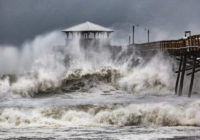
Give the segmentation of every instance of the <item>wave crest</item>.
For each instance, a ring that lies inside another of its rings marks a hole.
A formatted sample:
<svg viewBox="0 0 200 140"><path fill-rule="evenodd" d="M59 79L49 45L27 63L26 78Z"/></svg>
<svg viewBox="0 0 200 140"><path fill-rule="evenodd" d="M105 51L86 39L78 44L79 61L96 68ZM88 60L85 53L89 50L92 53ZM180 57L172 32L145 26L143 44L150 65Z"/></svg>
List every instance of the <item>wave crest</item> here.
<svg viewBox="0 0 200 140"><path fill-rule="evenodd" d="M142 104L128 104L102 105L98 106L92 105L86 105L54 107L32 108L0 108L0 127L12 127L43 126L62 126L66 127L83 126L106 126L110 125L131 126L136 126L140 125L145 126L191 126L199 126L200 124L199 112L200 108L200 104L199 100L194 102L186 105L184 104L175 105L177 104L160 103Z"/></svg>

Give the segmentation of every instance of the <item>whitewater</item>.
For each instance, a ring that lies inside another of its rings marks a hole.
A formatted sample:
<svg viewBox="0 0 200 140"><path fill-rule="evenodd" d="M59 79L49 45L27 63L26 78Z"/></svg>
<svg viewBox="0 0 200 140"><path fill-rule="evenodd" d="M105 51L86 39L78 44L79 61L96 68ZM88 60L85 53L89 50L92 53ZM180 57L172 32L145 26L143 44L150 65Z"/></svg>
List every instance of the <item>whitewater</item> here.
<svg viewBox="0 0 200 140"><path fill-rule="evenodd" d="M191 99L185 96L179 97L174 94L174 87L176 79L176 75L174 72L177 66L176 61L166 54L158 52L152 56L141 56L134 46L113 46L110 48L104 46L104 42L98 47L93 44L85 48L79 45L79 39L75 39L66 44L65 35L59 32L55 31L47 34L37 36L34 40L25 42L22 46L1 45L0 50L0 133L0 139L139 139L144 140L161 139L200 139L200 103L198 75L197 74L194 94ZM187 94L187 85L184 90Z"/></svg>

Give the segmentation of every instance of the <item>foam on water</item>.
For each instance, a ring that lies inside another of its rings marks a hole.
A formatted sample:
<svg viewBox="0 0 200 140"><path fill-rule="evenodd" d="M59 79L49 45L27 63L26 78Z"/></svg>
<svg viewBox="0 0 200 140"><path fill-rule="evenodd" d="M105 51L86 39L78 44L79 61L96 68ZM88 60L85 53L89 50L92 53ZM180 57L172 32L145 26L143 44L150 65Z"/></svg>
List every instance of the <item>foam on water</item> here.
<svg viewBox="0 0 200 140"><path fill-rule="evenodd" d="M52 33L37 37L31 42L27 42L19 49L16 47L5 47L0 49L3 49L0 64L3 69L1 69L0 92L2 99L0 110L0 126L9 128L18 127L67 127L82 126L86 127L91 126L108 126L112 125L127 126L147 125L154 126L200 126L200 103L198 100L193 102L186 102L176 103L160 101L151 103L146 100L142 103L138 103L134 100L114 102L108 101L96 106L97 99L95 97L91 103L82 102L71 105L66 103L62 104L54 104L54 99L56 94L63 95L62 98L72 98L71 102L78 102L82 96L75 96L77 92L82 95L86 95L86 97L91 94L104 96L103 100L111 94L116 100L120 100L117 96L127 95L138 96L163 95L167 98L167 95L172 96L174 87L175 76L172 69L174 61L160 53L146 60L139 56L133 48L131 52L128 46L122 46L116 54L113 54L112 49L101 47L96 51L95 45L93 49L87 50L81 47L76 39L69 44L65 46L65 36L57 32ZM19 98L22 102L20 104L13 105ZM9 59L7 55L3 55L5 53L12 55ZM24 97L28 98L27 102L23 102ZM44 103L40 104L42 96ZM8 58L8 62L2 61ZM48 97L50 93L52 97ZM44 100L48 98L52 100ZM31 106L33 104L39 104L35 105Z"/></svg>
<svg viewBox="0 0 200 140"><path fill-rule="evenodd" d="M196 102L185 104L153 103L131 104L122 104L92 105L63 106L56 106L28 108L22 108L18 107L14 108L0 108L0 124L1 128L8 127L8 128L19 127L43 127L47 126L56 127L64 127L87 126L107 126L111 125L128 126L139 126L137 125L146 126L200 126L200 101L194 101Z"/></svg>

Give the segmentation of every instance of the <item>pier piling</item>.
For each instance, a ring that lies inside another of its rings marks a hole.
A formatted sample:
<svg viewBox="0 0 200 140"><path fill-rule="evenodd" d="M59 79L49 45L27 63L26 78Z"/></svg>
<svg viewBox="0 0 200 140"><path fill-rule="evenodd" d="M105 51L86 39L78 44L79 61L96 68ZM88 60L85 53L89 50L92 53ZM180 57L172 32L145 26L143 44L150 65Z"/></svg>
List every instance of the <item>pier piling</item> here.
<svg viewBox="0 0 200 140"><path fill-rule="evenodd" d="M193 58L193 67L192 72L190 85L188 97L191 97L193 85L194 77L196 66L196 55L194 55Z"/></svg>
<svg viewBox="0 0 200 140"><path fill-rule="evenodd" d="M175 88L175 94L178 94L178 88L180 76L181 72L182 64L183 57L181 55L180 63L179 64L179 68L177 72L177 76Z"/></svg>
<svg viewBox="0 0 200 140"><path fill-rule="evenodd" d="M177 95L181 96L182 95L183 85L184 81L185 71L187 59L187 55L185 52L183 59L183 66L181 70L181 76L180 83L179 94Z"/></svg>

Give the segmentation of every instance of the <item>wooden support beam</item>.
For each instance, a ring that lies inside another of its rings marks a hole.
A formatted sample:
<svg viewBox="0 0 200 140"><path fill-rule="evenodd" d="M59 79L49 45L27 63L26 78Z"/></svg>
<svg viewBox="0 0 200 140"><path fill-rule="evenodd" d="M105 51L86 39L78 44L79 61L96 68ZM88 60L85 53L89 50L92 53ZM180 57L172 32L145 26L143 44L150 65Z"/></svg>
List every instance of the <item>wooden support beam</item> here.
<svg viewBox="0 0 200 140"><path fill-rule="evenodd" d="M196 73L200 71L200 69L197 70L196 69L194 73ZM191 75L192 73L193 72L189 73L188 72L187 76ZM197 68L197 67L196 66L196 68Z"/></svg>
<svg viewBox="0 0 200 140"><path fill-rule="evenodd" d="M179 64L179 68L176 81L175 90L175 94L177 94L178 87L180 76L182 64L183 56L181 56L180 63Z"/></svg>
<svg viewBox="0 0 200 140"><path fill-rule="evenodd" d="M185 70L186 71L192 70L193 69L193 65L190 65L186 67ZM174 72L177 73L184 71L182 70L178 71L180 70ZM199 64L198 66L196 62L196 68L199 68L200 66Z"/></svg>
<svg viewBox="0 0 200 140"><path fill-rule="evenodd" d="M190 86L189 90L188 97L191 97L193 85L194 77L196 65L196 56L194 56L193 68L191 78Z"/></svg>
<svg viewBox="0 0 200 140"><path fill-rule="evenodd" d="M185 69L187 60L187 56L186 52L184 53L183 64L181 76L180 82L179 93L178 95L181 96L182 94L183 86L185 73Z"/></svg>
<svg viewBox="0 0 200 140"><path fill-rule="evenodd" d="M193 67L186 67L184 71L186 71L193 69ZM183 71L184 70L179 70L181 71L177 71L174 73L178 73Z"/></svg>

